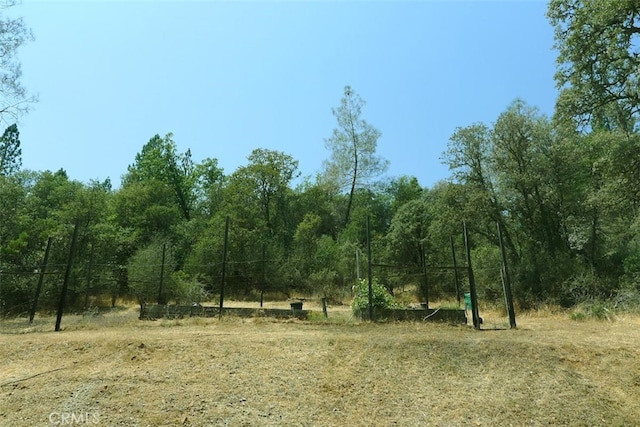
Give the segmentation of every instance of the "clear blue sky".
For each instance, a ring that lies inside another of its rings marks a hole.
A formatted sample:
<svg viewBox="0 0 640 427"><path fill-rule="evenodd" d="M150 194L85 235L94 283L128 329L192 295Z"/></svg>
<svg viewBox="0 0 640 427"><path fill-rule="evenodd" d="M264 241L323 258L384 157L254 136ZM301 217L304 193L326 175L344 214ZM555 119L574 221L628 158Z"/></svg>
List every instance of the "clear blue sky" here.
<svg viewBox="0 0 640 427"><path fill-rule="evenodd" d="M412 175L427 187L451 175L440 159L454 128L482 121L490 125L517 96L551 116L557 93L553 79L556 54L552 49L553 31L545 17L546 1L351 1L289 1L267 2L195 1L85 1L75 2L26 0L12 10L12 15L22 15L37 39L20 50L24 85L41 99L20 123L24 168L41 171L65 169L72 180L111 179L116 186L135 156L153 135L172 132L181 153L190 147L195 162L208 157L217 158L228 175L243 164L254 147L285 151L299 161L303 176L314 176L329 155L323 143L336 125L330 109L338 106L345 85L349 85L367 102L362 117L382 132L377 152L390 161L389 176Z"/></svg>

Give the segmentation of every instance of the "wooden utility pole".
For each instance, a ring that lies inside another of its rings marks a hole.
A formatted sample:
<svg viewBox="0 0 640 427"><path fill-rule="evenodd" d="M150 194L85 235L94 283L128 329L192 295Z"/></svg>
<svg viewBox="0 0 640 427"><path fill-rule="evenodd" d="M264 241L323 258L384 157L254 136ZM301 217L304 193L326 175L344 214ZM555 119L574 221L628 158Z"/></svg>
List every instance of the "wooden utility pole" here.
<svg viewBox="0 0 640 427"><path fill-rule="evenodd" d="M500 222L497 222L497 228L500 248L501 250L502 261L503 281L503 285L505 297L506 307L509 319L510 327L512 329L516 328L516 320L512 292L510 276L508 271L507 264L507 259L505 247L504 247L501 229Z"/></svg>
<svg viewBox="0 0 640 427"><path fill-rule="evenodd" d="M453 263L454 277L458 307L461 303L460 283L459 279L457 262L455 249L454 240L453 236L450 236L450 240L452 255Z"/></svg>
<svg viewBox="0 0 640 427"><path fill-rule="evenodd" d="M470 293L472 309L472 316L473 324L475 329L481 329L481 321L478 310L478 303L475 279L474 277L471 260L471 256L470 243L467 230L466 223L463 223L463 227L465 246L466 250L467 264L468 274L470 289Z"/></svg>
<svg viewBox="0 0 640 427"><path fill-rule="evenodd" d="M68 260L66 269L62 288L58 306L56 322L55 327L56 332L60 331L61 320L63 313L68 286L72 268L78 231L79 227L78 222L76 222L73 233L70 246Z"/></svg>

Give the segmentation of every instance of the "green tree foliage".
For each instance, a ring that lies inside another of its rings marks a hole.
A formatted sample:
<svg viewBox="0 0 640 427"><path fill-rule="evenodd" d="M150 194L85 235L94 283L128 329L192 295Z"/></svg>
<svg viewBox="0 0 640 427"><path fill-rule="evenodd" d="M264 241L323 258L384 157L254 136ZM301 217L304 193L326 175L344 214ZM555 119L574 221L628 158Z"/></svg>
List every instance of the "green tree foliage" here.
<svg viewBox="0 0 640 427"><path fill-rule="evenodd" d="M134 239L131 230L120 227L112 221L106 220L100 222L92 227L92 237L91 246L88 250L90 256L93 249L94 255L90 260L86 259L86 250L82 265L89 269L89 263L93 264L90 272L86 271L90 295L95 296L108 295L111 299L111 305L115 306L118 297L127 295L128 289L127 265L135 249Z"/></svg>
<svg viewBox="0 0 640 427"><path fill-rule="evenodd" d="M190 149L181 155L177 151L177 144L172 140L173 136L170 132L163 139L157 134L144 145L141 152L136 155L135 163L128 168L128 172L123 179L123 187L135 183L140 183L154 185L165 185L172 194L176 204L185 220L190 220L195 200L195 189L198 178L196 174L196 168L191 158ZM208 168L204 172L212 172Z"/></svg>
<svg viewBox="0 0 640 427"><path fill-rule="evenodd" d="M44 306L52 306L59 292L59 274L66 264L72 226L81 225L69 296L72 304L81 305L84 296L115 298L128 295L143 303L158 300L162 244L168 243L162 300L180 302L201 301L220 292L225 221L230 218L225 290L228 297L257 299L261 293L322 295L340 301L355 297L354 304L366 309L368 294L359 279L366 276L366 229L368 218L376 282L373 296L385 307L393 304L394 291L415 288L414 303L424 298L425 266L451 266L452 244L462 262L462 222L466 223L472 237L472 254L481 299L502 299L497 223L501 225L516 297L522 307L548 301L571 305L593 298L619 298L640 293L640 139L635 131L632 89L599 105L592 87L576 85L565 57L567 76L554 121L517 99L490 125L477 123L454 130L442 159L451 169L451 178L424 189L414 176L379 179L387 164L374 153L380 133L360 118L364 101L347 86L340 107L333 110L338 124L327 144L332 153L319 177L304 179L294 188L299 162L283 152L256 148L232 174L226 176L213 157L196 164L188 151L180 154L171 134L153 137L142 148L115 191L109 180L81 183L70 179L64 170L39 172L20 170L18 126L9 126L0 141L4 154L0 177L0 266L3 274L0 305L17 313L29 303L47 239L53 237L53 250L42 300ZM571 9L562 19L595 23L582 29L587 36L612 10L620 12L623 2L608 8L589 1L551 2L551 10ZM451 299L456 293L452 271L427 269L430 297ZM575 107L593 105L586 129L574 126L588 114ZM579 104L563 103L562 97L578 96ZM568 28L562 43L576 43ZM598 36L610 36L611 29L602 27ZM615 68L594 69L590 71L614 73ZM579 15L590 9L595 16Z"/></svg>
<svg viewBox="0 0 640 427"><path fill-rule="evenodd" d="M195 183L195 192L198 210L203 217L209 218L222 207L222 195L227 179L222 168L218 164L218 160L213 158L207 158L195 165L195 175L197 179Z"/></svg>
<svg viewBox="0 0 640 427"><path fill-rule="evenodd" d="M423 248L427 241L431 217L425 197L407 202L400 207L394 216L389 231L386 236L387 243L390 256L397 265L408 265L421 266L423 263Z"/></svg>
<svg viewBox="0 0 640 427"><path fill-rule="evenodd" d="M173 195L168 187L154 180L141 183L132 183L122 187L117 193L114 200L116 221L121 228L131 229L135 236L135 240L141 245L147 244L156 236L161 235L169 238L173 236L175 228L182 218L179 207L173 201Z"/></svg>
<svg viewBox="0 0 640 427"><path fill-rule="evenodd" d="M18 127L14 124L6 129L0 139L0 175L10 175L20 170L21 164L21 151Z"/></svg>
<svg viewBox="0 0 640 427"><path fill-rule="evenodd" d="M584 284L601 282L605 285L585 286L589 293L596 289L606 297L615 291L620 276L638 253L634 243L637 239L636 229L629 225L636 223L638 216L637 203L640 190L640 182L637 178L638 162L638 124L640 104L639 80L640 60L640 5L633 1L602 2L593 0L554 0L549 3L548 16L555 30L555 46L559 53L556 80L561 91L556 104L557 129L562 136L561 146L565 153L571 153L571 159L575 166L572 171L575 183L573 192L564 189L564 194L572 194L569 202L565 199L562 204L565 219L563 224L571 249L591 268L585 272L575 271L574 288L585 288ZM576 127L585 134L579 135L567 130Z"/></svg>
<svg viewBox="0 0 640 427"><path fill-rule="evenodd" d="M16 175L6 176L0 175L0 275L0 316L16 307L20 310L25 308L24 304L27 298L25 281L18 275L1 274L9 271L24 270L28 258L27 249L29 245L29 235L24 227L28 213L25 209L27 193L25 182Z"/></svg>
<svg viewBox="0 0 640 427"><path fill-rule="evenodd" d="M612 1L586 0L551 0L548 7L548 16L555 31L555 47L559 52L556 80L561 91L557 106L559 116L573 119L577 125L587 125L595 129L603 128L632 131L637 125L640 102L640 4L634 0Z"/></svg>
<svg viewBox="0 0 640 427"><path fill-rule="evenodd" d="M338 125L334 130L332 136L325 141L326 146L331 152L330 159L324 163L325 174L324 178L338 190L348 190L347 205L344 216L344 225L348 224L352 210L356 189L366 184L386 171L388 162L376 155L377 142L380 136L380 132L360 117L365 102L347 85L344 89L344 95L338 108L332 110Z"/></svg>
<svg viewBox="0 0 640 427"><path fill-rule="evenodd" d="M0 255L2 260L6 261L7 257L17 255L19 251L14 250L17 248L11 248L10 242L26 231L23 229L27 214L25 209L27 194L27 189L23 180L16 176L4 176L0 175Z"/></svg>
<svg viewBox="0 0 640 427"><path fill-rule="evenodd" d="M171 247L163 242L156 240L137 251L131 258L127 267L129 280L129 290L137 299L141 305L156 302L173 300L180 297L177 292L178 288L176 281L173 276L176 266ZM164 265L163 262L163 247L165 247L164 254Z"/></svg>
<svg viewBox="0 0 640 427"><path fill-rule="evenodd" d="M248 164L240 167L226 179L221 180L216 177L215 186L221 192L215 197L217 205L216 210L195 239L186 261L189 274L205 285L208 291L219 291L225 217L229 216L231 220L229 239L228 262L234 266L227 271L228 294L245 297L255 290L281 290L291 283L301 283L293 279L294 275L280 269L291 252L291 247L295 230L294 215L290 211L290 202L292 197L291 182L297 175L298 162L288 155L275 150L256 149L248 157Z"/></svg>
<svg viewBox="0 0 640 427"><path fill-rule="evenodd" d="M249 164L240 168L230 177L230 186L234 187L231 196L254 205L268 233L272 236L280 230L287 228L288 224L287 200L290 182L298 176L298 162L289 155L274 150L256 149L248 157Z"/></svg>
<svg viewBox="0 0 640 427"><path fill-rule="evenodd" d="M457 206L454 215L460 222L465 221L474 225L475 230L486 236L490 236L495 228L494 224L500 222L503 226L505 221L503 214L505 210L496 188L496 179L495 172L492 168L492 132L490 128L480 122L464 128L457 128L450 139L447 149L443 154L443 160L450 168L454 182L462 185L448 187L449 203ZM507 233L507 241L513 253L517 253L513 242Z"/></svg>
<svg viewBox="0 0 640 427"><path fill-rule="evenodd" d="M113 220L112 203L114 195L110 180L101 181L91 181L80 188L72 205L80 228L75 261L78 271L78 276L83 278L82 285L84 296L83 301L93 295L110 295L113 305L117 296L123 292L124 288L121 276L122 264L126 264L125 256L130 255L130 251L122 251L131 241L126 230L119 228Z"/></svg>
<svg viewBox="0 0 640 427"><path fill-rule="evenodd" d="M27 27L22 18L12 18L2 11L16 5L17 0L3 0L0 5L0 122L7 124L16 122L20 116L28 111L30 104L36 101L36 97L28 95L20 80L22 73L20 63L17 58L17 50L25 43L34 39L31 30Z"/></svg>
<svg viewBox="0 0 640 427"><path fill-rule="evenodd" d="M567 203L579 203L582 199L570 186L577 174L565 169L563 163L566 147L562 147L550 121L520 100L516 100L498 118L492 128L479 124L457 130L452 137L445 158L460 186L451 188L454 202L462 207L457 216L482 236L481 244L497 245L496 224L500 223L510 259L515 266L514 275L520 295L539 300L557 292L558 285L568 278L570 259L576 255L570 251L566 226L568 218L564 216L576 211L577 206L568 206Z"/></svg>
<svg viewBox="0 0 640 427"><path fill-rule="evenodd" d="M294 223L300 223L308 213L315 214L321 218L321 224L319 233L323 235L328 235L337 240L339 219L335 207L339 198L333 191L318 178L313 182L307 179L295 189L291 195L291 217Z"/></svg>
<svg viewBox="0 0 640 427"><path fill-rule="evenodd" d="M386 187L385 191L391 199L391 211L395 213L400 207L406 203L419 198L423 192L423 188L419 183L417 178L413 176L399 176L401 177L391 179L389 183Z"/></svg>
<svg viewBox="0 0 640 427"><path fill-rule="evenodd" d="M634 251L630 245L636 237L636 230L632 225L637 221L640 183L637 174L639 139L638 135L619 132L600 131L589 134L579 140L587 147L592 159L590 179L585 194L586 215L573 217L583 219L574 230L572 244L582 244L581 255L587 260L597 276L617 277L621 274L625 258L632 256Z"/></svg>
<svg viewBox="0 0 640 427"><path fill-rule="evenodd" d="M322 218L314 213L307 213L297 227L294 237L294 250L291 258L285 267L291 272L290 277L291 282L300 284L301 290L318 293L340 301L343 291L342 287L344 276L342 268L341 245L334 240L330 235L322 234ZM352 257L356 248L352 248Z"/></svg>
<svg viewBox="0 0 640 427"><path fill-rule="evenodd" d="M49 260L51 276L47 277L43 291L43 301L51 303L57 294L60 281L56 279L55 274L60 274L67 261L69 241L73 227L78 222L81 226L80 247L75 270L72 275L72 283L69 294L71 299L79 295L80 287L79 277L83 275L89 255L88 214L91 210L88 204L87 188L78 181L69 180L65 171L61 170L54 173L48 171L37 173L25 171L6 177L2 177L0 192L4 201L1 215L4 217L0 229L0 253L3 269L10 272L3 282L4 296L7 306L26 308L33 294L33 288L36 277L33 272L39 269L48 237L53 239L53 249ZM98 217L96 202L92 225L103 219Z"/></svg>
<svg viewBox="0 0 640 427"><path fill-rule="evenodd" d="M533 294L540 298L543 294L542 283L543 265L556 257L563 248L561 229L561 220L558 216L557 202L554 198L555 189L549 179L553 171L549 169L551 149L554 142L549 121L535 110L520 100L516 100L505 112L500 115L494 126L492 134L494 168L499 192L508 213L509 222L517 221L519 228L511 224L504 228L510 239L517 232L520 253L526 255L523 259L530 260L530 266L522 282L531 284ZM560 277L550 277L547 286Z"/></svg>
<svg viewBox="0 0 640 427"><path fill-rule="evenodd" d="M69 237L69 228L81 220L82 216L87 214L86 210L78 210L79 202L82 198L81 194L84 188L83 184L78 181L70 180L66 172L61 169L54 173L49 171L36 174L29 183L26 207L29 213L27 230L34 240L33 243L39 246L43 245L48 237L65 238Z"/></svg>
<svg viewBox="0 0 640 427"><path fill-rule="evenodd" d="M377 236L382 236L387 232L392 217L391 202L388 196L383 189L359 189L354 196L354 206L349 224L342 231L339 237L339 241L348 241L358 245L363 248L366 243L366 222L368 216L370 219L370 230L372 235Z"/></svg>
<svg viewBox="0 0 640 427"><path fill-rule="evenodd" d="M376 278L373 278L372 283L372 306L375 308L395 308L397 305L393 297L385 287L380 284ZM351 306L353 311L366 311L369 306L369 291L368 280L364 279L360 279L354 286L354 297Z"/></svg>

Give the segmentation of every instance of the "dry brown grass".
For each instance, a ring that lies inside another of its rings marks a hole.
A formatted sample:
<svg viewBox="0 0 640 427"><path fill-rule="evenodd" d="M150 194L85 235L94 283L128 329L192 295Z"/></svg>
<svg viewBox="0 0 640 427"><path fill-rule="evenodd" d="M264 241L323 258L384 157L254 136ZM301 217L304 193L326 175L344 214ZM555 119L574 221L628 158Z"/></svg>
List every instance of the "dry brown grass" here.
<svg viewBox="0 0 640 427"><path fill-rule="evenodd" d="M23 319L0 323L0 426L43 426L59 420L60 414L90 414L90 425L112 426L323 425L327 426L414 425L454 426L637 425L640 414L640 318L620 316L615 322L571 321L564 314L530 313L518 317L519 329L477 332L466 326L411 323L368 324L355 322L345 310L332 310L329 321L284 321L239 318L138 321L135 309L91 318L65 316L61 333L52 332L55 318L38 318L34 327L26 328ZM487 313L484 320L497 327L505 323L498 313Z"/></svg>

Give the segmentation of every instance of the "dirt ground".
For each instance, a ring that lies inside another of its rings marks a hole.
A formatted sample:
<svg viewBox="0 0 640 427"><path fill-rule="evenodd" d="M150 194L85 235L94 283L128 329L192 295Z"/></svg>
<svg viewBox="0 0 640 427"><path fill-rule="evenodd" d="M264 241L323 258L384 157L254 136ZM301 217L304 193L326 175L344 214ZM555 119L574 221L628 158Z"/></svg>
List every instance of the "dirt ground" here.
<svg viewBox="0 0 640 427"><path fill-rule="evenodd" d="M572 321L565 315L530 313L518 317L518 329L475 331L470 326L423 323L364 323L354 320L345 308L331 309L329 319L313 315L309 321L234 318L139 321L135 308L93 317L64 316L62 332L53 332L54 318L40 317L29 327L24 319L0 321L0 426L96 425L101 426L418 426L531 426L564 425L586 426L637 425L640 416L640 318L620 316L613 321ZM506 322L498 316L485 318L485 327L496 329Z"/></svg>

